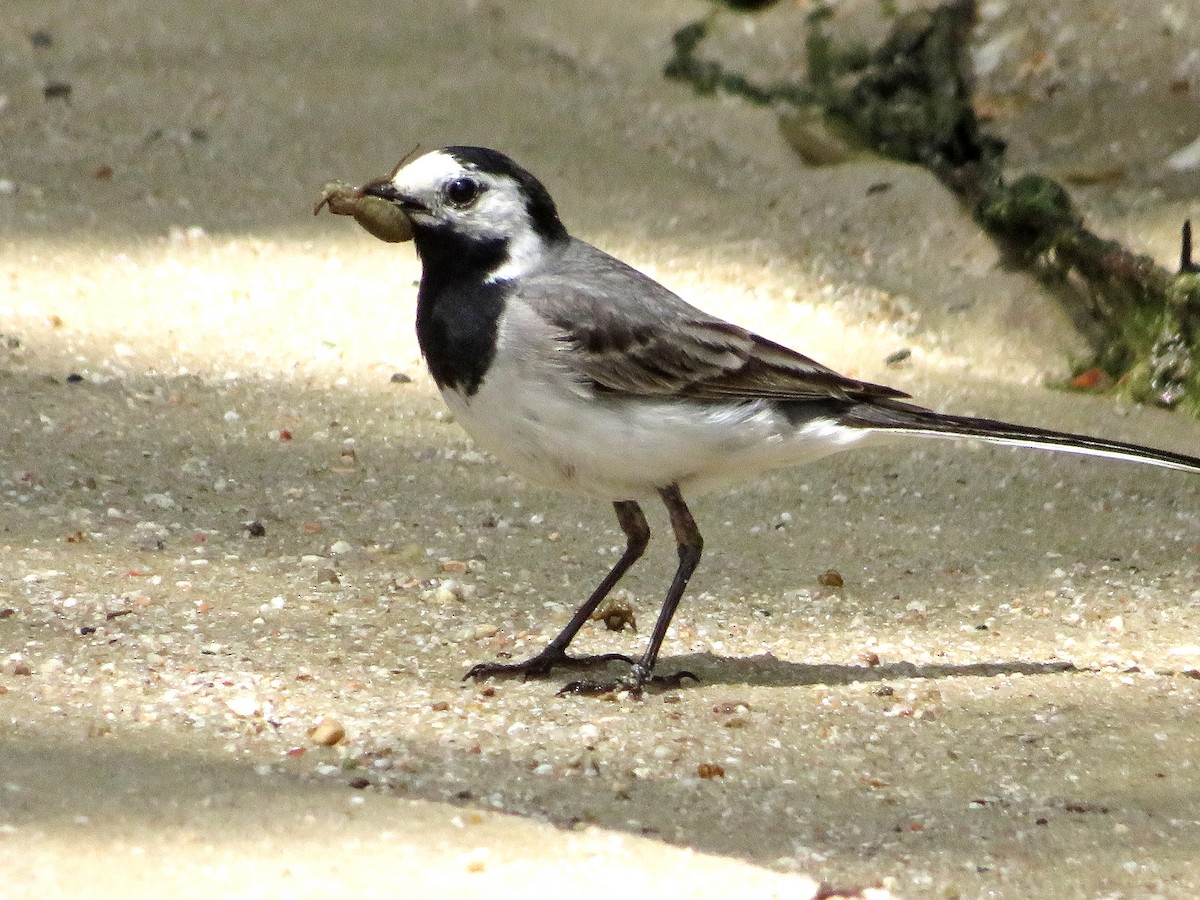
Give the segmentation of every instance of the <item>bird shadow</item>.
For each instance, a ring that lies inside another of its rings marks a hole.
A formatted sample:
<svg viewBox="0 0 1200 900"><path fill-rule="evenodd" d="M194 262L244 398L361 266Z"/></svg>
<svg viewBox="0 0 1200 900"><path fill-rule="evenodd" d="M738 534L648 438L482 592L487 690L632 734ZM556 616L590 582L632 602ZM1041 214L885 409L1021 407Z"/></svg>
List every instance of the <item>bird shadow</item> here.
<svg viewBox="0 0 1200 900"><path fill-rule="evenodd" d="M959 664L942 663L918 664L905 661L867 665L795 663L780 659L769 653L748 657L727 657L705 652L673 657L660 669L660 674L669 677L675 671L694 673L702 683L712 685L742 684L767 687L833 686L918 678L931 679L1017 675L1047 675L1088 672L1093 670L1067 661L993 661Z"/></svg>

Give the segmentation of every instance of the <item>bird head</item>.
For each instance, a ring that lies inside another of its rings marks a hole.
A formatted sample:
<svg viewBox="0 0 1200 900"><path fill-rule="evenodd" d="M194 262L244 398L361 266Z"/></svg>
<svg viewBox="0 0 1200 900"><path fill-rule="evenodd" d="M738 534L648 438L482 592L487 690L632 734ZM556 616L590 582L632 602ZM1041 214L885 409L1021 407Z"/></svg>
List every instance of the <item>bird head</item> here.
<svg viewBox="0 0 1200 900"><path fill-rule="evenodd" d="M496 281L518 277L538 267L551 246L568 238L549 192L535 177L499 151L479 147L451 146L425 154L399 167L391 177L362 187L363 194L393 202L411 221L416 245L425 265L448 266L463 261L491 259L485 280Z"/></svg>

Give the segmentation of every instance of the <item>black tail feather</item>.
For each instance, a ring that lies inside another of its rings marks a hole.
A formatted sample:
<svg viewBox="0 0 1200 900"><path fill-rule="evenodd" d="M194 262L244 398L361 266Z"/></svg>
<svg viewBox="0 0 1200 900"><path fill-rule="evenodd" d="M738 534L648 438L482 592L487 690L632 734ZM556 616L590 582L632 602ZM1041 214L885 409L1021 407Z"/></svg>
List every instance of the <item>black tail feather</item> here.
<svg viewBox="0 0 1200 900"><path fill-rule="evenodd" d="M884 432L906 433L933 436L974 438L994 443L1117 459L1200 473L1200 457L1124 442L1015 424L984 418L942 414L918 406L897 401L878 401L853 405L838 418L841 425Z"/></svg>

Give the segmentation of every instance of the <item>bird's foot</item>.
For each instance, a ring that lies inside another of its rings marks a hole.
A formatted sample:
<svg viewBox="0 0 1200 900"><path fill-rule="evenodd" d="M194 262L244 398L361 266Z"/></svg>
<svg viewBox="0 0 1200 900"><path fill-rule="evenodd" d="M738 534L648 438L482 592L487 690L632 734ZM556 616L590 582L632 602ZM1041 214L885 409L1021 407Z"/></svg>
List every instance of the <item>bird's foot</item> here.
<svg viewBox="0 0 1200 900"><path fill-rule="evenodd" d="M616 661L633 664L633 660L627 656L617 653L610 653L586 656L571 656L562 650L548 647L540 653L522 662L510 663L485 662L474 665L463 677L464 681L471 679L479 680L491 676L511 677L518 676L525 680L546 675L555 667L564 668L581 669Z"/></svg>
<svg viewBox="0 0 1200 900"><path fill-rule="evenodd" d="M565 685L557 692L557 696L579 696L598 697L625 693L633 697L640 697L648 689L670 689L680 687L685 679L690 679L696 682L700 680L693 672L682 671L669 675L655 675L636 663L627 677L610 682L574 681Z"/></svg>

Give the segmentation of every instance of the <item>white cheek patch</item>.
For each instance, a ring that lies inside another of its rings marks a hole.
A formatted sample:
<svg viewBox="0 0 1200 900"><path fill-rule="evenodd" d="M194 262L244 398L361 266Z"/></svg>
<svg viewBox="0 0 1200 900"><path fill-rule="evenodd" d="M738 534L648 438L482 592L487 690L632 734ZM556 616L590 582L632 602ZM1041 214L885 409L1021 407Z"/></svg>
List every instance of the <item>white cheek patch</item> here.
<svg viewBox="0 0 1200 900"><path fill-rule="evenodd" d="M527 213L521 212L526 218L526 225L513 232L508 242L508 258L485 280L490 283L521 278L538 268L543 259L545 251L543 239L533 229L528 220Z"/></svg>

